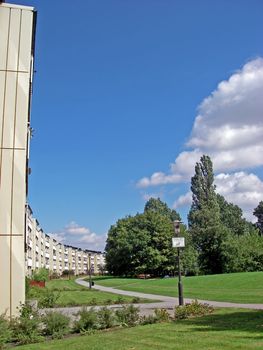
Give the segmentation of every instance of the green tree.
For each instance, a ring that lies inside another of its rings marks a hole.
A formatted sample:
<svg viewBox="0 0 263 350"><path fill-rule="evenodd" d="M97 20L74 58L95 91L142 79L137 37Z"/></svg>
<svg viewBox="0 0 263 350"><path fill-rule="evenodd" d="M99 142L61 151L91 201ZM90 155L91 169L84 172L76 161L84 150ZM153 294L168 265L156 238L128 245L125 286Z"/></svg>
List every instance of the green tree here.
<svg viewBox="0 0 263 350"><path fill-rule="evenodd" d="M199 256L199 265L202 272L207 273L221 273L224 269L224 264L223 243L229 233L226 227L222 223L220 219L220 208L217 201L217 196L215 190L213 168L212 162L209 156L203 155L200 160L200 162L197 162L195 168L195 175L191 178L192 201L192 205L188 217L189 227L191 235Z"/></svg>
<svg viewBox="0 0 263 350"><path fill-rule="evenodd" d="M262 271L263 267L263 237L258 235L257 231L255 229L254 231L240 236L229 236L227 240L226 239L224 243L225 267L225 272L243 272Z"/></svg>
<svg viewBox="0 0 263 350"><path fill-rule="evenodd" d="M256 208L254 209L253 214L254 215L256 216L258 220L257 221L256 226L257 226L259 230L261 235L263 235L263 201L260 201L260 202Z"/></svg>
<svg viewBox="0 0 263 350"><path fill-rule="evenodd" d="M159 199L161 198L154 199L156 198L150 198L146 203L144 209L144 213L149 212L154 212L159 213L159 214L164 216L168 216L172 221L177 220L181 221L181 218L179 214L175 210L171 210L166 203L163 202Z"/></svg>
<svg viewBox="0 0 263 350"><path fill-rule="evenodd" d="M181 253L182 261L182 268L183 274L187 276L197 275L200 273L199 272L198 252L194 245L192 237L189 231L187 230L186 229L184 225L181 225L181 229L180 236L186 237L185 238L185 247L182 251Z"/></svg>
<svg viewBox="0 0 263 350"><path fill-rule="evenodd" d="M237 235L241 235L246 234L250 232L253 232L254 230L253 224L249 222L244 218L243 217L243 213L241 208L231 203L227 202L223 196L219 194L217 194L217 201L219 205L220 211L220 219L222 224L230 230L232 234Z"/></svg>
<svg viewBox="0 0 263 350"><path fill-rule="evenodd" d="M131 268L132 251L132 247L128 239L128 235L130 224L131 226L132 217L126 217L126 218L118 220L116 224L111 226L108 235L105 249L106 253L106 257L107 269L111 274L118 275L127 275Z"/></svg>
<svg viewBox="0 0 263 350"><path fill-rule="evenodd" d="M166 274L174 271L175 265L176 252L172 247L172 238L174 234L172 222L173 218L180 218L176 211L169 209L167 205L158 199L151 199L146 203L144 213L118 220L116 224L112 226L109 231L105 250L106 256L107 270L114 275L132 275L142 273L148 273L156 275Z"/></svg>

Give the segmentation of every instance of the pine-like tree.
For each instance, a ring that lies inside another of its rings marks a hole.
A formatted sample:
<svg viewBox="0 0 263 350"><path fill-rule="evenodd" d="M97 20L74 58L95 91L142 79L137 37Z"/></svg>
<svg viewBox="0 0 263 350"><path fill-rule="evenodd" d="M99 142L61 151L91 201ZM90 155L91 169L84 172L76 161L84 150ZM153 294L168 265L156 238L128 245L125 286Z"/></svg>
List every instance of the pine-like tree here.
<svg viewBox="0 0 263 350"><path fill-rule="evenodd" d="M256 225L259 229L261 235L263 235L263 201L260 201L260 202L256 208L254 210L253 215L255 215L257 217L258 221L257 221Z"/></svg>
<svg viewBox="0 0 263 350"><path fill-rule="evenodd" d="M193 241L199 254L199 263L201 271L205 273L219 273L223 272L224 266L223 242L229 232L220 220L220 208L217 201L217 196L215 191L213 167L212 161L209 156L203 155L200 160L200 162L197 162L195 168L195 174L191 180L192 199L193 199L191 208L188 217L189 228L193 239Z"/></svg>

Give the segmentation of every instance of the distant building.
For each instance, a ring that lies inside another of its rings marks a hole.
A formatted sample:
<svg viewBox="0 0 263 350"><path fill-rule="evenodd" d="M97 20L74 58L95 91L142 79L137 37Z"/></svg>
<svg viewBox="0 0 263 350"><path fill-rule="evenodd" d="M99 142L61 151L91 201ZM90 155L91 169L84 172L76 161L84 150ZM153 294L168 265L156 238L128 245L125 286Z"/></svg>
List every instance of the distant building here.
<svg viewBox="0 0 263 350"><path fill-rule="evenodd" d="M33 8L4 3L0 2L0 314L5 313L9 316L16 314L18 305L25 300L24 279L25 275L24 262L25 250L25 207L26 203L29 144L30 134L30 103L32 87L35 25L36 14Z"/></svg>
<svg viewBox="0 0 263 350"><path fill-rule="evenodd" d="M80 248L62 244L54 239L49 235L44 233L37 220L33 216L31 208L28 205L27 210L27 223L26 246L25 263L26 275L31 276L34 271L40 268L45 268L49 270L51 275L54 274L60 275L64 272L71 270L77 275L88 274L90 268L93 274L97 274L104 270L105 262L105 257L103 252L91 250L85 250Z"/></svg>

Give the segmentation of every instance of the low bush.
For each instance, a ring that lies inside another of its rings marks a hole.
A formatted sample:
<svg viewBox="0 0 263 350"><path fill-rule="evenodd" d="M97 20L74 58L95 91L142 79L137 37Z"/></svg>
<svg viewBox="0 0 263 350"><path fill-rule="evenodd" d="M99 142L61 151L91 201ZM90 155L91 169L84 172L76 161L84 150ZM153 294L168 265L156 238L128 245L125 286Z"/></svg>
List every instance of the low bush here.
<svg viewBox="0 0 263 350"><path fill-rule="evenodd" d="M6 315L2 314L4 315L0 315L0 350L4 349L6 343L10 342L12 339L12 331L10 327L10 322L6 319Z"/></svg>
<svg viewBox="0 0 263 350"><path fill-rule="evenodd" d="M98 303L96 298L92 298L89 302L90 303L88 304L94 306L98 304L96 303Z"/></svg>
<svg viewBox="0 0 263 350"><path fill-rule="evenodd" d="M155 315L149 315L147 316L142 316L140 319L140 324L143 325L152 324L157 323L157 319Z"/></svg>
<svg viewBox="0 0 263 350"><path fill-rule="evenodd" d="M68 334L70 330L69 326L70 322L70 318L66 316L59 312L49 312L44 316L42 317L42 321L44 325L44 334L50 336L54 339L58 339L62 338L65 334Z"/></svg>
<svg viewBox="0 0 263 350"><path fill-rule="evenodd" d="M78 317L79 315L79 319L74 323L74 331L78 333L82 333L92 329L97 329L98 327L98 316L95 310L92 308L88 310L86 308L82 308L77 314Z"/></svg>
<svg viewBox="0 0 263 350"><path fill-rule="evenodd" d="M169 322L170 320L170 316L167 310L165 309L155 309L154 312L156 319L157 322Z"/></svg>
<svg viewBox="0 0 263 350"><path fill-rule="evenodd" d="M76 275L75 274L74 270L63 270L62 272L62 276L64 277L68 276L66 277L72 276Z"/></svg>
<svg viewBox="0 0 263 350"><path fill-rule="evenodd" d="M51 289L45 288L41 294L40 296L39 303L39 307L42 308L53 308L56 304L57 301L60 296L60 293L55 291Z"/></svg>
<svg viewBox="0 0 263 350"><path fill-rule="evenodd" d="M115 324L115 316L114 312L110 309L106 307L102 307L97 313L98 318L99 328L102 329L112 328Z"/></svg>
<svg viewBox="0 0 263 350"><path fill-rule="evenodd" d="M20 316L10 321L10 325L13 335L12 340L20 344L27 344L39 342L45 340L41 335L40 319L37 312L33 310L32 306L28 305L22 305L20 311Z"/></svg>
<svg viewBox="0 0 263 350"><path fill-rule="evenodd" d="M188 318L194 316L201 316L209 314L213 312L214 310L215 309L207 304L204 304L200 303L196 300L190 303L183 306L176 306L174 312L174 318L177 319L183 319Z"/></svg>
<svg viewBox="0 0 263 350"><path fill-rule="evenodd" d="M123 326L134 326L139 323L139 318L140 320L139 313L139 308L133 306L133 305L130 305L126 306L121 306L123 307L115 312L118 323Z"/></svg>
<svg viewBox="0 0 263 350"><path fill-rule="evenodd" d="M32 278L32 280L39 281L46 281L44 282L48 281L49 277L49 270L44 268L40 268L39 270L35 270L33 273Z"/></svg>
<svg viewBox="0 0 263 350"><path fill-rule="evenodd" d="M122 296L118 296L118 297L114 302L114 304L123 304L125 301L123 297Z"/></svg>
<svg viewBox="0 0 263 350"><path fill-rule="evenodd" d="M140 303L141 299L139 297L135 297L132 299L132 303L137 303L135 304Z"/></svg>

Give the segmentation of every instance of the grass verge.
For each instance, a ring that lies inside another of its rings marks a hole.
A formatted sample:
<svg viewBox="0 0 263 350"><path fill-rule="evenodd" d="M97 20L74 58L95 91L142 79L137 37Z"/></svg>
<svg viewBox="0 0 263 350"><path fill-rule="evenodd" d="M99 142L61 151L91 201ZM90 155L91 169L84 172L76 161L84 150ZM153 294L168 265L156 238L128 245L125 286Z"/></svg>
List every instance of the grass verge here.
<svg viewBox="0 0 263 350"><path fill-rule="evenodd" d="M184 292L184 296L189 298L206 300L231 302L240 303L263 303L263 272L252 272L250 273L238 273L214 275L187 277L183 277ZM119 278L105 278L95 280L95 283L105 286L113 287L119 289L146 293L173 296L173 297L178 296L177 291L177 278L143 280Z"/></svg>
<svg viewBox="0 0 263 350"><path fill-rule="evenodd" d="M262 349L263 345L263 311L236 309L219 309L213 314L207 316L174 322L142 326L126 329L117 329L109 331L101 331L88 336L74 337L66 339L18 347L22 350L61 350L67 347L71 349L85 350L88 348L92 350L148 350L152 349L169 350L194 350L199 349L220 350L224 349L231 350L237 349L242 350L251 350Z"/></svg>
<svg viewBox="0 0 263 350"><path fill-rule="evenodd" d="M68 280L64 280L61 279L57 280L51 280L46 283L46 288L54 291L59 297L56 302L54 306L57 307L78 306L87 305L108 305L110 304L140 302L142 303L147 302L152 302L151 300L145 299L141 299L139 300L132 297L126 296L122 296L115 294L100 291L92 289L90 291L88 288L81 286L76 283L74 279ZM40 300L45 290L40 288L35 287L30 289L28 299L35 299Z"/></svg>

